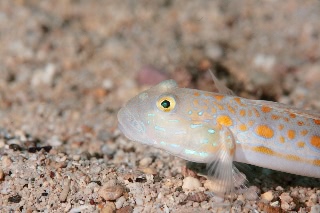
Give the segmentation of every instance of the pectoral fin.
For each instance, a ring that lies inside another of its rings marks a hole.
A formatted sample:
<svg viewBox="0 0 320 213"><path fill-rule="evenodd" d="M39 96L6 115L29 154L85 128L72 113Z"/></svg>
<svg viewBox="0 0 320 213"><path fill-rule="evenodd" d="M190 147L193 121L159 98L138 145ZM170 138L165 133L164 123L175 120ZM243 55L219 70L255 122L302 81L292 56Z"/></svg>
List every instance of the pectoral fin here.
<svg viewBox="0 0 320 213"><path fill-rule="evenodd" d="M220 133L220 139L217 151L214 155L210 163L207 164L208 173L210 180L214 183L210 189L219 195L227 195L232 193L237 188L246 188L245 184L247 181L244 174L241 173L233 164L233 159L235 152L236 146L234 137L232 133L228 127L222 126Z"/></svg>

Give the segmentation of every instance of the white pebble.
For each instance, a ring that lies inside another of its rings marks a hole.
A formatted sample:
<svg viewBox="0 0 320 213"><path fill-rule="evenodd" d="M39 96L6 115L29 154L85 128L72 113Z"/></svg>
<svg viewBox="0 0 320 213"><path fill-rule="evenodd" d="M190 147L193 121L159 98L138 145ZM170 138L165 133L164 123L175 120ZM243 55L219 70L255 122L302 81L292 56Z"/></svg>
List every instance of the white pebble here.
<svg viewBox="0 0 320 213"><path fill-rule="evenodd" d="M261 198L269 202L274 198L273 193L272 191L267 191L269 192L266 192L262 194L261 193Z"/></svg>
<svg viewBox="0 0 320 213"><path fill-rule="evenodd" d="M139 198L135 198L135 201L138 206L142 206L144 203L142 199L138 197Z"/></svg>
<svg viewBox="0 0 320 213"><path fill-rule="evenodd" d="M150 157L144 157L146 158L141 159L139 163L140 166L144 167L149 166L152 162L154 160Z"/></svg>
<svg viewBox="0 0 320 213"><path fill-rule="evenodd" d="M121 196L121 197L117 199L115 203L116 209L118 209L122 208L124 203L125 203L126 200L125 197Z"/></svg>
<svg viewBox="0 0 320 213"><path fill-rule="evenodd" d="M319 205L315 205L311 207L311 209L310 213L319 213L320 211L320 205L318 204Z"/></svg>
<svg viewBox="0 0 320 213"><path fill-rule="evenodd" d="M199 180L193 177L187 176L189 177L184 178L182 188L185 190L195 190L199 188L200 186L201 188L201 184Z"/></svg>
<svg viewBox="0 0 320 213"><path fill-rule="evenodd" d="M65 178L63 185L63 189L60 195L59 199L61 202L65 202L67 198L67 196L69 192L70 188L70 183L71 181L68 177L66 180Z"/></svg>
<svg viewBox="0 0 320 213"><path fill-rule="evenodd" d="M3 156L1 160L3 168L8 168L12 163L11 159L7 156Z"/></svg>

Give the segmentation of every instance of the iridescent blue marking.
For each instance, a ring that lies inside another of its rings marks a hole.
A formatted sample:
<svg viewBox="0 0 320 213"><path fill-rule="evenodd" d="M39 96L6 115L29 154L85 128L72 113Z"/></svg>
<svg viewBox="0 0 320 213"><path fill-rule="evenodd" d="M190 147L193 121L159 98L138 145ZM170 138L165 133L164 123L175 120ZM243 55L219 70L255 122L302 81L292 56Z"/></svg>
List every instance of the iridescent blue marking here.
<svg viewBox="0 0 320 213"><path fill-rule="evenodd" d="M190 116L192 114L192 110L191 109L188 113Z"/></svg>
<svg viewBox="0 0 320 213"><path fill-rule="evenodd" d="M153 127L155 128L155 130L161 131L165 132L165 128L158 126Z"/></svg>
<svg viewBox="0 0 320 213"><path fill-rule="evenodd" d="M147 124L150 124L150 121L148 119Z"/></svg>
<svg viewBox="0 0 320 213"><path fill-rule="evenodd" d="M154 117L156 115L153 113L149 113L148 116L150 117Z"/></svg>
<svg viewBox="0 0 320 213"><path fill-rule="evenodd" d="M212 144L213 147L216 147L217 145L216 141L215 143L214 141Z"/></svg>
<svg viewBox="0 0 320 213"><path fill-rule="evenodd" d="M188 154L195 155L196 153L196 151L187 149L185 149L185 153Z"/></svg>
<svg viewBox="0 0 320 213"><path fill-rule="evenodd" d="M163 141L161 141L160 144L162 145L166 145L167 143Z"/></svg>
<svg viewBox="0 0 320 213"><path fill-rule="evenodd" d="M193 150L185 149L185 154L193 155L197 155L203 157L207 157L208 155L208 153L204 152L198 152Z"/></svg>
<svg viewBox="0 0 320 213"><path fill-rule="evenodd" d="M199 114L197 115L202 116L203 115L203 111L201 111L197 113Z"/></svg>
<svg viewBox="0 0 320 213"><path fill-rule="evenodd" d="M199 155L202 157L207 157L208 155L208 153L204 152L199 152Z"/></svg>
<svg viewBox="0 0 320 213"><path fill-rule="evenodd" d="M206 144L210 141L206 138L202 139L201 139L200 143L205 144Z"/></svg>
<svg viewBox="0 0 320 213"><path fill-rule="evenodd" d="M200 124L191 124L190 126L191 128L195 128L202 127L204 125Z"/></svg>
<svg viewBox="0 0 320 213"><path fill-rule="evenodd" d="M177 144L170 144L171 147L178 148L181 146Z"/></svg>
<svg viewBox="0 0 320 213"><path fill-rule="evenodd" d="M215 133L215 130L213 129L208 129L208 133L213 134Z"/></svg>

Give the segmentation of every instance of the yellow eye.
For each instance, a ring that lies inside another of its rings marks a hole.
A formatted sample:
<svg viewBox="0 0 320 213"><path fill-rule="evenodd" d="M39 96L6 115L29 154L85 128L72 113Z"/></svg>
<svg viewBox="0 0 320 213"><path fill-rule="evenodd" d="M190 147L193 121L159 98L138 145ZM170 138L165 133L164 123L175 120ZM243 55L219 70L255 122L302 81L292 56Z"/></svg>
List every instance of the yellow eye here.
<svg viewBox="0 0 320 213"><path fill-rule="evenodd" d="M159 109L165 112L169 112L175 108L176 102L174 98L170 96L164 96L162 97L157 101L157 105L158 109Z"/></svg>

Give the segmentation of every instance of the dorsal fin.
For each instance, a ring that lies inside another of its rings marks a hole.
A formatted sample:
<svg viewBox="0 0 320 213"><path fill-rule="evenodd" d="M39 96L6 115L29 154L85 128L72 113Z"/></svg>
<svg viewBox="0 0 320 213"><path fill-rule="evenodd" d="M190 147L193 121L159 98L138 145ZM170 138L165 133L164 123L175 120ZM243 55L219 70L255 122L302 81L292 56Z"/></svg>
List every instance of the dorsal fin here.
<svg viewBox="0 0 320 213"><path fill-rule="evenodd" d="M230 95L234 96L235 95L232 90L226 87L223 83L219 81L213 73L212 70L207 70L209 71L212 78L216 87L217 88L219 93L223 94Z"/></svg>

